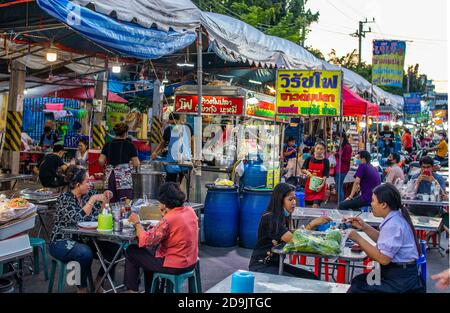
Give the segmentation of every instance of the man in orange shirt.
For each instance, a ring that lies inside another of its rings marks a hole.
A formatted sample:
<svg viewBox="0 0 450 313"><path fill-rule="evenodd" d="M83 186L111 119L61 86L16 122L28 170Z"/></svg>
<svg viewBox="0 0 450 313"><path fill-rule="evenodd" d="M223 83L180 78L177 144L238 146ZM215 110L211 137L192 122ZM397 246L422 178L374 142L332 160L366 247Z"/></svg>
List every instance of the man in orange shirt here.
<svg viewBox="0 0 450 313"><path fill-rule="evenodd" d="M403 149L407 151L408 153L412 153L413 143L411 134L409 130L410 129L405 128L404 130L404 134L402 136L401 140Z"/></svg>

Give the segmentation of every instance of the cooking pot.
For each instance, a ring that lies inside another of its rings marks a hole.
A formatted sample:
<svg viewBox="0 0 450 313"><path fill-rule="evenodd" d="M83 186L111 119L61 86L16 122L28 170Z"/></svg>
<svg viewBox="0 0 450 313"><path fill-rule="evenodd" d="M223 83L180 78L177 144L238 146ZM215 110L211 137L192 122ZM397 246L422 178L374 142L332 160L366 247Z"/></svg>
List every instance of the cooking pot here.
<svg viewBox="0 0 450 313"><path fill-rule="evenodd" d="M165 182L166 173L164 172L148 170L149 169L141 169L136 173L132 173L134 196L135 199L144 198L144 194L148 198L152 199L156 199L159 191L160 186Z"/></svg>
<svg viewBox="0 0 450 313"><path fill-rule="evenodd" d="M151 171L155 171L159 172L164 171L163 166L160 161L145 161L141 163L140 169L142 170Z"/></svg>

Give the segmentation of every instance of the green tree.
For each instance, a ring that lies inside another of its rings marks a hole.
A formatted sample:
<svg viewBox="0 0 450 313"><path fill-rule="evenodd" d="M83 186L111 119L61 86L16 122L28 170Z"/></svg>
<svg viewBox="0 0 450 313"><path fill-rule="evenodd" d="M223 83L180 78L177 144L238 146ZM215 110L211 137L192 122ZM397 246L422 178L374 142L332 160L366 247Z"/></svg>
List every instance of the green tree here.
<svg viewBox="0 0 450 313"><path fill-rule="evenodd" d="M201 5L199 0L196 0L195 3L203 10L219 13L237 18L255 27L265 33L269 35L275 36L289 40L299 44L305 41L310 31L310 25L319 20L319 12L313 12L305 7L307 0L201 0Z"/></svg>

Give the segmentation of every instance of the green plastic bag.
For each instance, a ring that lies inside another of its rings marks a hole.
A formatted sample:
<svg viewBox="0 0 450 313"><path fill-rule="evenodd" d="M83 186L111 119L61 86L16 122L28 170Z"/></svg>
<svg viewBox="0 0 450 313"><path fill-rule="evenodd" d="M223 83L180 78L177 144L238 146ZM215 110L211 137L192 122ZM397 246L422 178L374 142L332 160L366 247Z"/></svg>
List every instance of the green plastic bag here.
<svg viewBox="0 0 450 313"><path fill-rule="evenodd" d="M299 229L294 232L292 241L284 246L283 250L285 253L294 252L304 252L323 255L338 255L341 253L342 233L338 230L329 230L325 232L308 231L303 229Z"/></svg>

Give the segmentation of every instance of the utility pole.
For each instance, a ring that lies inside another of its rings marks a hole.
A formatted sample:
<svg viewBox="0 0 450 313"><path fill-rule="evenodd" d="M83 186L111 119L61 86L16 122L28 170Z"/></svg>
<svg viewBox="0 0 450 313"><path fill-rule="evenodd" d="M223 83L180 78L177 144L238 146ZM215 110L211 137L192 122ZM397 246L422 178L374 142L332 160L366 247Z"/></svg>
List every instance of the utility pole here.
<svg viewBox="0 0 450 313"><path fill-rule="evenodd" d="M358 37L359 39L359 50L358 67L360 67L361 63L362 43L362 38L365 38L366 33L370 33L371 31L371 27L369 27L369 30L364 30L364 25L370 23L375 23L375 19L374 17L372 21L368 21L366 17L365 20L366 21L359 21L359 28L355 33L351 34L350 35L354 37Z"/></svg>

